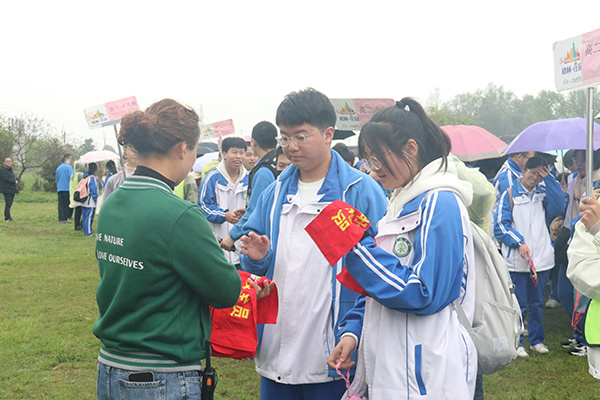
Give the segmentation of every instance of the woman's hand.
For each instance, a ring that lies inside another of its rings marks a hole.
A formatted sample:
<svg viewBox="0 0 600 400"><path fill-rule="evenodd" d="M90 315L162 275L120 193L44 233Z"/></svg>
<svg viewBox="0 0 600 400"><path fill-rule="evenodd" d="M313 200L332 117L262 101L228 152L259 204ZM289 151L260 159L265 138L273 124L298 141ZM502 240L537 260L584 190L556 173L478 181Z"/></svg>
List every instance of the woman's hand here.
<svg viewBox="0 0 600 400"><path fill-rule="evenodd" d="M274 281L266 281L263 283L263 287L261 288L259 284L250 278L247 278L247 283L255 289L257 300L267 297L270 293L274 285Z"/></svg>
<svg viewBox="0 0 600 400"><path fill-rule="evenodd" d="M351 355L354 351L356 347L356 341L354 337L350 336L344 336L333 350L328 358L327 363L330 367L335 369L337 364L341 362L339 369L344 370L350 369L355 363L355 362L351 360Z"/></svg>
<svg viewBox="0 0 600 400"><path fill-rule="evenodd" d="M269 248L270 241L266 235L259 236L254 232L250 232L247 236L243 236L240 240L240 252L254 260L261 260L267 255Z"/></svg>

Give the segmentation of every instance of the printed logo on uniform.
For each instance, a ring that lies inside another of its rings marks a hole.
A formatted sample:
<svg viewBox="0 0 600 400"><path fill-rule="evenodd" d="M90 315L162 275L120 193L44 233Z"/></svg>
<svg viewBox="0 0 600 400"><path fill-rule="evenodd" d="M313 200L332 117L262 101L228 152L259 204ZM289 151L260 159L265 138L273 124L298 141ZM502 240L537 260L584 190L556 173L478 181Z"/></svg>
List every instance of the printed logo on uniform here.
<svg viewBox="0 0 600 400"><path fill-rule="evenodd" d="M398 257L403 258L401 257L406 257L411 251L412 250L412 246L409 240L403 237L400 237L396 239L396 240L393 247L393 253Z"/></svg>

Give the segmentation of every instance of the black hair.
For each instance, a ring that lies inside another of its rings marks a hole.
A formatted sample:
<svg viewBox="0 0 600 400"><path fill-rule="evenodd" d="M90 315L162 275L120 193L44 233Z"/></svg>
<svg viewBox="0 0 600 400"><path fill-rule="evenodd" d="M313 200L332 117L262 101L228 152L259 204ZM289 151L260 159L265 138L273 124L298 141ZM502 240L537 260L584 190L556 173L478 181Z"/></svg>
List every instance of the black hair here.
<svg viewBox="0 0 600 400"><path fill-rule="evenodd" d="M118 173L117 172L115 163L113 160L109 160L106 164L106 169L114 174Z"/></svg>
<svg viewBox="0 0 600 400"><path fill-rule="evenodd" d="M518 155L526 156L531 152L529 151L525 151L523 152L517 152L509 154L508 155L509 158L512 158L517 156Z"/></svg>
<svg viewBox="0 0 600 400"><path fill-rule="evenodd" d="M335 110L328 97L312 88L308 88L298 92L292 92L287 95L278 107L276 115L276 123L279 127L283 126L290 127L296 127L307 123L320 129L325 129L329 127L335 127L337 118Z"/></svg>
<svg viewBox="0 0 600 400"><path fill-rule="evenodd" d="M254 139L260 148L267 150L268 149L274 149L277 145L276 136L277 138L277 128L271 123L267 121L262 121L257 124L253 127L252 134L252 139Z"/></svg>
<svg viewBox="0 0 600 400"><path fill-rule="evenodd" d="M342 158L353 167L355 160L355 156L353 152L348 147L348 146L343 143L339 143L332 147L332 149L339 153Z"/></svg>
<svg viewBox="0 0 600 400"><path fill-rule="evenodd" d="M93 162L88 165L88 174L91 175L95 174L95 173L97 169L97 164Z"/></svg>
<svg viewBox="0 0 600 400"><path fill-rule="evenodd" d="M417 162L420 169L438 158L443 158L440 169L447 170L447 157L450 153L451 145L450 139L444 131L428 117L422 106L414 99L405 97L395 105L379 111L372 117L370 121L362 127L358 142L359 155L361 159L366 158L366 147L368 147L372 155L376 157L386 169L392 171L386 159L385 155L388 149L392 151L408 165L410 165L404 151L404 147L411 138L418 144Z"/></svg>
<svg viewBox="0 0 600 400"><path fill-rule="evenodd" d="M65 153L62 159L62 161L63 163L67 161L71 156L69 153Z"/></svg>
<svg viewBox="0 0 600 400"><path fill-rule="evenodd" d="M247 150L247 146L246 142L243 138L237 137L226 137L228 138L223 139L221 147L222 148L222 152L225 153L229 151L229 149L234 148L239 148L244 150L245 151Z"/></svg>
<svg viewBox="0 0 600 400"><path fill-rule="evenodd" d="M281 155L285 153L283 153L283 148L281 146L277 146L276 149L275 154L275 158L277 158Z"/></svg>
<svg viewBox="0 0 600 400"><path fill-rule="evenodd" d="M529 158L525 165L525 170L528 170L536 168L543 166L547 166L547 163L542 157L536 156Z"/></svg>

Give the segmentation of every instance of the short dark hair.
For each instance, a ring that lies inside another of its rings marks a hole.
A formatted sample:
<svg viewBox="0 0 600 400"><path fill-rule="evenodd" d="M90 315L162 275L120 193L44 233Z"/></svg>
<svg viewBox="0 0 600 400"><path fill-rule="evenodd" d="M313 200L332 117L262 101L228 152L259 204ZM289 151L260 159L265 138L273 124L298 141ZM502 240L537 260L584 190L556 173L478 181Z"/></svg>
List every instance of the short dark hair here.
<svg viewBox="0 0 600 400"><path fill-rule="evenodd" d="M287 95L278 107L276 115L276 123L279 127L283 126L292 127L308 124L323 129L330 127L335 127L337 118L335 110L333 106L326 95L312 88L308 88L298 92L292 92Z"/></svg>
<svg viewBox="0 0 600 400"><path fill-rule="evenodd" d="M71 156L69 153L65 153L62 159L62 161L63 163L67 161Z"/></svg>
<svg viewBox="0 0 600 400"><path fill-rule="evenodd" d="M332 147L333 151L334 150L338 153L339 153L342 158L352 166L354 165L355 157L354 153L348 147L348 146L343 143L339 143Z"/></svg>
<svg viewBox="0 0 600 400"><path fill-rule="evenodd" d="M530 158L529 158L525 165L525 170L528 170L536 168L547 165L546 161L541 157L535 156Z"/></svg>
<svg viewBox="0 0 600 400"><path fill-rule="evenodd" d="M95 173L97 169L97 164L92 162L88 166L88 171L89 175L91 175Z"/></svg>
<svg viewBox="0 0 600 400"><path fill-rule="evenodd" d="M222 152L224 153L228 152L229 149L234 148L238 148L242 149L247 150L247 146L246 142L243 138L237 137L228 137L224 139L223 139L221 147L222 148Z"/></svg>
<svg viewBox="0 0 600 400"><path fill-rule="evenodd" d="M519 152L508 154L508 157L511 158L516 157L518 155L526 156L528 155L530 151L527 151L523 152Z"/></svg>
<svg viewBox="0 0 600 400"><path fill-rule="evenodd" d="M277 138L277 129L271 122L265 121L261 121L253 127L252 134L252 139L254 139L259 147L266 150L269 149L274 149L277 145L276 136Z"/></svg>
<svg viewBox="0 0 600 400"><path fill-rule="evenodd" d="M276 149L275 156L277 159L280 155L284 154L283 149L281 146L277 146Z"/></svg>

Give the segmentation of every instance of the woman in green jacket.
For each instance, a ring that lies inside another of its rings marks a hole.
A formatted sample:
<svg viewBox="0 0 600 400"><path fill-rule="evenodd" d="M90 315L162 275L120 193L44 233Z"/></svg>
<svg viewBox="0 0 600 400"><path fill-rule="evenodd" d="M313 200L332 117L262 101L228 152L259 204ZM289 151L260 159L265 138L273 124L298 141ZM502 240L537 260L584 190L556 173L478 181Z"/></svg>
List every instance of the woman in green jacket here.
<svg viewBox="0 0 600 400"><path fill-rule="evenodd" d="M240 278L234 266L226 261L200 208L175 196L172 189L185 178L195 161L199 135L199 118L194 110L170 99L164 99L143 110L123 116L118 142L135 148L139 163L136 171L105 201L98 219L96 238L96 253L101 278L97 290L99 317L94 326L94 333L102 342L98 366L97 394L99 399L136 399L156 398L179 399L200 399L200 359L205 358L211 328L209 307L226 308L235 305L241 289Z"/></svg>

